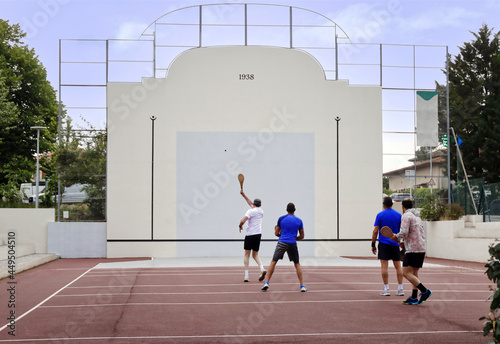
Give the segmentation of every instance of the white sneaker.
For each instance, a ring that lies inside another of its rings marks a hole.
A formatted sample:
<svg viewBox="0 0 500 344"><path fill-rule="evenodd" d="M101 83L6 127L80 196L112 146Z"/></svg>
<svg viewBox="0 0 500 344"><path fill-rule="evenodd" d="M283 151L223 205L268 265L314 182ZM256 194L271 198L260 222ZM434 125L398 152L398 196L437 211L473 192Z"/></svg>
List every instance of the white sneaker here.
<svg viewBox="0 0 500 344"><path fill-rule="evenodd" d="M404 290L402 289L398 289L398 290L396 294L398 296L404 296Z"/></svg>
<svg viewBox="0 0 500 344"><path fill-rule="evenodd" d="M383 296L390 296L390 292L391 291L387 290L384 289L381 293L380 291L380 295Z"/></svg>
<svg viewBox="0 0 500 344"><path fill-rule="evenodd" d="M250 277L246 276L245 275L244 282L249 282L249 278Z"/></svg>
<svg viewBox="0 0 500 344"><path fill-rule="evenodd" d="M307 292L307 289L305 285L301 285L300 291L303 292Z"/></svg>

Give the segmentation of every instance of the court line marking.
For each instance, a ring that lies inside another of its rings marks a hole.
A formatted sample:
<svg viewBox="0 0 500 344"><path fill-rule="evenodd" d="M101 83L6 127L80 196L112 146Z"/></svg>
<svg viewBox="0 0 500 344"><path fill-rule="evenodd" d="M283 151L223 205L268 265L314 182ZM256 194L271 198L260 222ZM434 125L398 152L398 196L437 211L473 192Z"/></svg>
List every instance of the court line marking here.
<svg viewBox="0 0 500 344"><path fill-rule="evenodd" d="M334 333L330 332L324 333L298 333L264 334L235 334L231 335L226 334L212 335L188 335L152 336L142 336L104 337L89 337L67 338L49 338L27 339L18 339L0 340L0 342L34 342L59 341L109 340L135 340L140 339L145 340L149 339L153 340L162 339L201 339L224 338L244 338L289 337L312 337L329 336L333 337L346 336L371 336L375 335L382 336L391 335L405 336L409 335L444 334L469 334L482 333L483 331L450 330L448 331L441 331L401 332L370 332L366 333L356 332L346 332Z"/></svg>
<svg viewBox="0 0 500 344"><path fill-rule="evenodd" d="M204 276L227 275L235 275L235 272L210 272L205 271L201 272L153 272L141 273L137 272L133 273L126 273L110 274L94 273L85 277L90 278L115 277L118 275L125 277L133 277L137 275L141 277L152 276ZM329 275L333 274L338 275L360 275L361 272L365 275L380 275L380 271L372 271L368 272L364 271L347 272L342 271L342 272L337 271L327 272L323 271L319 272L313 271L305 271L303 275ZM458 273L445 273L447 272L439 273L428 273L418 273L422 276L443 275L455 275ZM472 273L468 272L459 274L463 276L466 275L475 275ZM257 274L257 271L253 272Z"/></svg>
<svg viewBox="0 0 500 344"><path fill-rule="evenodd" d="M16 323L25 316L32 312L33 311L38 308L43 307L43 304L48 301L57 294L75 282L81 278L95 267L95 266L86 271L75 279L61 288L51 295L45 299L29 310L19 316L15 319ZM10 322L0 328L0 332L2 331L10 325Z"/></svg>
<svg viewBox="0 0 500 344"><path fill-rule="evenodd" d="M155 295L217 295L244 294L262 294L262 291L237 291L205 292L140 292L118 293L102 293L94 294L96 293L86 294L65 294L57 295L54 297L90 297L98 295L117 296L146 295L150 296ZM373 289L369 290L365 289L351 290L353 289L345 290L308 290L308 293L325 293L348 292L358 293L361 292L379 292L381 289ZM483 293L487 296L491 295L491 291L477 290L444 290L432 289L433 293L455 293L459 294L468 293ZM281 293L297 293L299 290L279 291Z"/></svg>
<svg viewBox="0 0 500 344"><path fill-rule="evenodd" d="M81 305L77 304L73 305L52 305L40 306L40 308L64 308L87 307L103 307L105 306L110 307L117 306L121 307L128 306L186 306L213 305L234 305L257 304L270 304L268 303L276 304L305 303L352 303L385 302L393 302L402 303L402 300L395 300L379 299L375 300L370 300L288 300L278 301L280 300L252 301L226 302L161 302L153 303L155 302L133 303L117 303L107 304L103 303L97 304L90 304ZM434 299L432 303L451 302L485 302L485 299L471 300L460 300L452 299L454 300Z"/></svg>
<svg viewBox="0 0 500 344"><path fill-rule="evenodd" d="M148 284L142 285L138 284L130 285L116 285L118 286L110 285L76 286L68 287L68 289L81 289L104 288L138 288L142 287L146 288L165 287L211 287L232 286L241 286L250 287L259 285L254 283L221 283L219 284L187 284L183 285L169 284ZM381 281L373 282L354 282L350 281L342 282L333 282L307 282L306 285L319 285L323 284L332 285L341 285L345 284L352 285L354 284L359 285L380 285ZM431 289L433 285L460 286L478 286L487 287L492 284L487 282L483 283L467 283L455 282L451 283L445 282L437 282L433 283L429 282L428 284ZM273 282L272 286L279 285L277 286L288 285L298 285L298 282Z"/></svg>

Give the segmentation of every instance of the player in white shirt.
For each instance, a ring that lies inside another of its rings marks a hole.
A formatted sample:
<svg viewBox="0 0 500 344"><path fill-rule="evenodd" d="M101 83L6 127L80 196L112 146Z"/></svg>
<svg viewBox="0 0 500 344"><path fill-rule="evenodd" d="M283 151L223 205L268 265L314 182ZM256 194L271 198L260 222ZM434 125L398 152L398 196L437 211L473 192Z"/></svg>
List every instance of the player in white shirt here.
<svg viewBox="0 0 500 344"><path fill-rule="evenodd" d="M258 255L262 233L262 229L261 227L263 215L263 211L261 207L261 200L256 198L253 202L245 195L242 189L240 193L243 196L251 208L247 211L245 215L241 220L239 226L240 234L246 221L248 221L244 245L245 254L244 258L245 272L244 282L249 282L249 275L248 271L250 255L251 252L253 258L259 266L261 272L259 278L259 282L264 279L267 272L262 264L261 260Z"/></svg>

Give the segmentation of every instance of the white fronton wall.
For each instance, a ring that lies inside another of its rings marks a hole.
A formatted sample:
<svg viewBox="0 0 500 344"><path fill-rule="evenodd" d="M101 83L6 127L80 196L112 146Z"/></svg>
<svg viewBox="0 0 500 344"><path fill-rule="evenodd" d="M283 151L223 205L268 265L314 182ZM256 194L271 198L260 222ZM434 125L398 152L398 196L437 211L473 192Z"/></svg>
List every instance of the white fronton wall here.
<svg viewBox="0 0 500 344"><path fill-rule="evenodd" d="M283 48L252 46L194 48L180 54L171 65L165 79L144 79L142 83L108 83L108 142L107 203L108 257L150 257L237 256L243 253L243 233L238 232L238 223L249 207L241 196L237 175L245 174L244 190L251 199L260 198L264 212L263 233L260 256L272 256L275 244L274 227L279 216L284 214L288 202L296 203L296 215L303 219L306 239L317 240L298 243L301 256L365 255L370 245L355 239L370 239L376 213L381 210L382 170L382 132L381 87L351 86L344 80L334 81L326 80L323 69L315 59L303 51ZM154 119L154 180L152 176L152 115ZM339 202L337 214L337 157L339 161ZM323 239L339 239L343 241L319 241Z"/></svg>

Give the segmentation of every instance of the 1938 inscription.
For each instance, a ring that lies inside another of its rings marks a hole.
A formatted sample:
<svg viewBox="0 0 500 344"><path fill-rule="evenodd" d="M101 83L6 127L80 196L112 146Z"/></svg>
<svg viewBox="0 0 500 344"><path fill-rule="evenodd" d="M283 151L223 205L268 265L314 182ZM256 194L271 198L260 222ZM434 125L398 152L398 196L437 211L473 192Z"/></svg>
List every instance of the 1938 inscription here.
<svg viewBox="0 0 500 344"><path fill-rule="evenodd" d="M239 80L254 80L254 74L239 74Z"/></svg>

